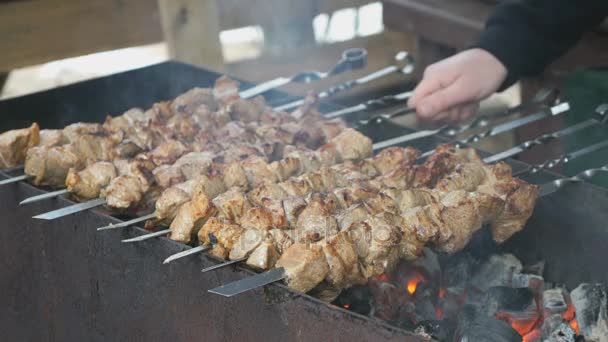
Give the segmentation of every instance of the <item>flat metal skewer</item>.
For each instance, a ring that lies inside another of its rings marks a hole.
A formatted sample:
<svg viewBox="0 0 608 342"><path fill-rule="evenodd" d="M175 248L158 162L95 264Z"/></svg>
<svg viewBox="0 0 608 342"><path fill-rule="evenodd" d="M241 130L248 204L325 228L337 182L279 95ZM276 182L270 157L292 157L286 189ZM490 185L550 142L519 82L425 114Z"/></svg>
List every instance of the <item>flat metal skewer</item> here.
<svg viewBox="0 0 608 342"><path fill-rule="evenodd" d="M146 215L126 221L118 223L115 224L111 223L109 225L97 228L98 231L108 230L122 228L128 227L147 220L152 219L156 217L156 216L155 212L150 214Z"/></svg>
<svg viewBox="0 0 608 342"><path fill-rule="evenodd" d="M559 190L568 184L584 182L590 180L598 174L603 173L608 173L608 164L598 168L594 168L583 171L576 175L572 177L561 178L541 185L539 191L539 195L542 197L549 195Z"/></svg>
<svg viewBox="0 0 608 342"><path fill-rule="evenodd" d="M44 200L53 198L58 197L69 192L68 191L67 189L61 189L63 190L59 190L35 196L30 197L25 199L18 204L22 205L37 202Z"/></svg>
<svg viewBox="0 0 608 342"><path fill-rule="evenodd" d="M358 79L349 81L332 87L318 94L318 98L324 98L332 96L336 94L370 82L397 72L400 72L404 74L411 74L414 69L414 61L411 55L404 51L400 51L395 57L396 62L401 63L406 63L403 65L397 65L397 63L378 70ZM295 108L303 104L305 100L298 100L282 105L273 108L277 111L287 111Z"/></svg>
<svg viewBox="0 0 608 342"><path fill-rule="evenodd" d="M483 126L488 126L485 120L492 116L483 116L475 120L476 123L471 123L458 126L446 125L436 129L417 131L409 134L379 142L373 145L373 150L379 150L393 145L400 144L435 135L440 134L451 136L463 133L468 130ZM496 126L491 129L479 134L476 134L462 141L464 143L469 143L478 141L485 137L497 135L538 120L551 116L562 114L570 109L569 104L564 102L544 110L538 113L507 122ZM420 158L423 158L431 154L435 150L431 150L423 154Z"/></svg>
<svg viewBox="0 0 608 342"><path fill-rule="evenodd" d="M397 104L404 101L409 99L413 93L412 91L408 91L392 95L384 96L376 99L372 99L364 102L357 105L346 108L323 114L323 117L327 119L331 119L342 116L357 112L363 111L369 109L373 109L380 108L386 106Z"/></svg>
<svg viewBox="0 0 608 342"><path fill-rule="evenodd" d="M559 165L566 164L578 158L593 152L607 148L608 148L608 140L582 148L576 151L567 153L560 156L556 158L547 160L541 163L533 165L530 165L514 174L515 177L519 176L526 173L531 173L533 174L543 170L551 169Z"/></svg>
<svg viewBox="0 0 608 342"><path fill-rule="evenodd" d="M212 248L212 245L200 245L190 249L171 255L164 260L162 264L167 264L171 262L190 255L198 254L204 251L208 250Z"/></svg>
<svg viewBox="0 0 608 342"><path fill-rule="evenodd" d="M122 240L123 243L127 243L144 241L156 237L165 235L171 232L171 230L169 229L164 229L164 230L142 235L134 238Z"/></svg>
<svg viewBox="0 0 608 342"><path fill-rule="evenodd" d="M52 220L73 214L80 212L106 204L106 200L99 198L90 201L76 204L66 207L32 217L36 219L48 220Z"/></svg>
<svg viewBox="0 0 608 342"><path fill-rule="evenodd" d="M519 144L507 150L486 159L484 161L488 163L492 163L496 161L511 157L535 146L541 145L549 142L575 133L598 124L608 124L608 105L601 105L596 110L593 118L588 119L579 123L552 133L544 134L534 139L529 140Z"/></svg>
<svg viewBox="0 0 608 342"><path fill-rule="evenodd" d="M208 292L220 295L226 297L232 297L241 293L249 291L286 278L285 269L280 267L275 269L233 282L221 286L213 289L208 290Z"/></svg>
<svg viewBox="0 0 608 342"><path fill-rule="evenodd" d="M211 271L228 266L234 264L244 261L248 259L248 257L244 257L246 258L242 258L228 261L218 264L202 269L201 272L204 273Z"/></svg>
<svg viewBox="0 0 608 342"><path fill-rule="evenodd" d="M0 181L0 186L10 184L19 182L27 179L31 177L27 175L22 175L20 176L16 176L11 178L5 179Z"/></svg>
<svg viewBox="0 0 608 342"><path fill-rule="evenodd" d="M343 73L347 71L359 69L365 66L367 61L367 50L360 48L354 48L352 49L348 49L343 52L340 60L327 72L315 71L303 71L289 77L279 77L269 81L260 84L240 92L240 97L246 99L259 95L265 92L288 84L293 82L304 83L308 83L335 75Z"/></svg>

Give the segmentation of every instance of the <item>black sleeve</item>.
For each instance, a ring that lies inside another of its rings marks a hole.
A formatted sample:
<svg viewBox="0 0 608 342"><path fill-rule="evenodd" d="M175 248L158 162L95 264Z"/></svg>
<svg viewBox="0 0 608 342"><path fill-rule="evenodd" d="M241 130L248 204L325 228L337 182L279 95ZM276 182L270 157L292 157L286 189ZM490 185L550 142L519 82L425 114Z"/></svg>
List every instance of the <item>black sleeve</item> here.
<svg viewBox="0 0 608 342"><path fill-rule="evenodd" d="M516 1L506 1L498 5L493 13L487 21L486 28L473 47L481 48L490 52L505 65L509 72L507 80L502 86L501 90L511 85L523 76L533 76L541 73L546 66L566 52L570 48L574 46L585 32L598 26L608 14L608 0L520 0Z"/></svg>

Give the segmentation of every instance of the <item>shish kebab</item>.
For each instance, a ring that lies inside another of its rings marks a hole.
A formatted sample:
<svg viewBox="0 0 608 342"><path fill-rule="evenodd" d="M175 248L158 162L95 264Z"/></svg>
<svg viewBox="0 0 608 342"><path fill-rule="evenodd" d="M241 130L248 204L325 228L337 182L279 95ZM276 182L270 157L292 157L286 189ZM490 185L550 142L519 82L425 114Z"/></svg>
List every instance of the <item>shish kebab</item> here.
<svg viewBox="0 0 608 342"><path fill-rule="evenodd" d="M531 116L522 118L495 126L491 128L485 133L483 133L482 137L486 137L493 136L506 131L505 126L509 129L514 129L530 122L541 119L550 115L558 115L569 109L567 103L563 103L551 108L550 114L547 114L545 110ZM159 236L171 231L168 229L127 240L126 242L141 241L153 237ZM398 138L390 139L387 141L398 140L404 140L402 139L411 140L409 137L415 136L416 132ZM141 220L136 219L123 224L119 224L120 227L124 227ZM373 145L373 149L377 149L379 145L386 148L386 142L381 142ZM466 124L465 125L470 128L474 128L474 125ZM508 156L515 155L513 154Z"/></svg>
<svg viewBox="0 0 608 342"><path fill-rule="evenodd" d="M358 170L373 170L377 172L374 174L359 174L358 172L354 172L352 179L358 181L374 179L366 179L366 176L373 177L380 176L379 179L386 181L386 179L392 180L402 178L407 179L407 174L399 173L394 174L397 170L387 174L386 169L375 170L379 168L374 166L375 163L382 163L384 153L385 154L391 154L393 159L401 160L395 157L399 155L396 151L391 151L391 147L380 152L375 158L367 160L367 164L363 163L355 163L351 171ZM265 194L267 198L271 198L278 193L282 193L279 187L272 188L270 184L263 184L251 193L247 194L245 197L249 199L252 203L261 203L262 194ZM210 244L203 244L201 240L201 246L175 254L167 258L164 263L170 262L184 256L196 253L196 252L211 248ZM486 162L497 162L516 155L520 151L516 151L512 153L501 153L501 158L497 158L489 157L484 160ZM341 173L343 170L339 168L323 170L334 177L345 177ZM409 163L402 161L400 167L402 172L408 168L415 167L412 163L411 157ZM299 179L307 180L309 184L314 184L314 182L306 177L316 177L313 173L312 175L304 175L298 178ZM301 193L298 195L306 195L319 189L310 186L307 188L308 192ZM433 157L428 160L435 160L439 157L434 149L430 155ZM220 206L221 199L225 194L213 200L213 203ZM420 172L424 167L429 168L426 163L416 172ZM425 183L417 181L417 187ZM408 153L409 157L415 154L413 153ZM434 172L431 168L428 172ZM274 191L269 191L269 189L274 189ZM251 220L246 219L246 221L251 222ZM173 239L173 234L169 237ZM221 214L222 210L218 207ZM325 177L329 177L326 173ZM441 152L440 155L446 152ZM418 157L419 153L415 155Z"/></svg>
<svg viewBox="0 0 608 342"><path fill-rule="evenodd" d="M346 285L351 285L337 280L352 280L352 272L358 278L353 269L361 271L361 251L366 252L361 246L361 241L350 241L351 253L344 253L348 248L348 243L337 246L335 242L341 242L349 236L326 239L318 244L322 246L315 246L306 240L307 245L291 240L291 245L279 258L277 253L272 254L276 261L278 268L266 273L210 290L214 293L229 296L285 278L289 286L303 292L311 290L321 282L329 283L330 297ZM514 233L522 229L533 209L535 200L539 192L537 186L514 180L510 176L510 167L500 163L492 166L495 181L484 185L493 184L493 191L482 190L484 182L479 182L477 189L483 193L503 193L519 188L504 199L511 197L511 203L504 206L508 215L500 217L504 212L496 217L498 225L495 220L492 229L494 239L498 242L505 241ZM470 210L458 210L453 217L454 221L446 220L436 221L437 217L442 218L444 211L435 212L435 216L426 216L430 221L421 221L419 217L415 218L410 215L412 209L406 209L399 221L413 228L414 235L420 236L420 230L427 231L428 223L434 220L439 223L436 227L437 232L454 222L459 229L456 239L450 244L441 244L442 238L435 238L434 243L440 250L452 252L463 247L473 233L465 228L468 221L470 227L480 227L485 220L465 219ZM607 171L607 167L588 170L576 176L558 180L540 186L540 195L544 196L556 191L565 184L591 178L598 173ZM447 188L466 188L475 183L475 168L465 171L463 167L458 176L449 176L439 181L436 188L441 188L441 183L450 184ZM607 143L599 143L573 153L574 156L581 155L590 151L605 147ZM345 255L352 255L353 246L359 260L355 261L351 258L351 267L344 266ZM480 209L491 212L497 207L492 199L485 205L478 207L476 211ZM381 214L382 218L393 217L394 210L386 206ZM219 241L216 236L203 236L210 231L202 230L202 238L209 243L214 238ZM257 258L264 257L269 260L268 253L258 253ZM269 264L251 262L250 266ZM342 229L337 236L349 230ZM428 203L422 208L431 208ZM232 241L232 247L239 245ZM335 252L342 248L343 253ZM280 244L284 249L285 241ZM507 181L501 183L500 178ZM600 107L597 112L603 112ZM374 207L368 205L367 209Z"/></svg>
<svg viewBox="0 0 608 342"><path fill-rule="evenodd" d="M206 93L204 92L207 89L195 88L183 94L173 101L181 107L189 108L188 112L194 113L195 120L199 116L196 110L197 101L202 100L202 103L207 105L212 108L216 106ZM410 92L406 92L388 96L384 96L378 99L369 100L365 102L364 108L380 108L387 105L396 104L409 98ZM219 80L226 80L215 86L214 97L219 97L215 100L220 100L219 95L224 94L224 96L232 96L236 91L231 85L234 87L234 83L225 77ZM36 196L26 199L22 204L33 202L61 195L69 191L67 190L60 190L58 191ZM132 125L137 116L136 114L141 114L141 111L134 109L122 115L127 117L128 122ZM328 114L333 118L351 113L361 109L356 106L346 111L333 112ZM407 109L400 109L388 114L383 114L384 117L393 117L406 114L412 111ZM5 183L21 180L26 176L2 181L0 183ZM109 118L104 125L108 125L108 121L114 122L119 120L121 117ZM175 112L176 105L172 104L170 109ZM187 105L189 100L194 103ZM197 99L197 97L202 97L202 99ZM200 123L200 118L196 123ZM324 114L324 118L328 118ZM149 114L149 111L144 113ZM358 126L363 126L363 123ZM59 130L54 130L60 132Z"/></svg>
<svg viewBox="0 0 608 342"><path fill-rule="evenodd" d="M522 228L532 212L537 194L536 186L511 178L510 168L505 164L485 165L472 149L457 150L445 145L437 148L448 153L457 164L454 170L427 184L429 188L409 189L408 180L402 180L400 186L388 185L378 182L364 182L343 188L351 196L342 198L333 191L324 191L311 195L292 220L287 220L283 229L259 228L247 228L245 219L226 217L209 220L198 235L207 244L214 242L212 251L217 250L219 254L235 259L246 257L249 265L259 269L281 268L289 286L299 291L308 292L325 280L335 291L364 282L367 278L389 272L400 258L411 260L417 258L424 245L431 244L444 252L453 252L464 247L471 235L485 223L491 223L494 239L501 242ZM436 162L445 161L446 153L439 153ZM263 203L256 208L270 210L274 208ZM415 171L409 181L416 181Z"/></svg>
<svg viewBox="0 0 608 342"><path fill-rule="evenodd" d="M79 123L70 125L62 130L49 130L46 140L53 143L40 144L27 149L20 149L18 145L0 144L0 149L9 149L24 156L25 161L31 163L25 167L26 175L17 178L34 178L33 182L38 185L62 186L68 168L84 164L85 160L105 160L111 157L120 158L128 158L139 152L148 151L169 139L178 138L192 138L197 129L197 115L191 115L199 105L204 104L214 109L221 103L228 100L237 90L238 84L224 77L217 80L214 90L195 88L173 100L171 104L161 103L146 111L134 108L117 117L108 117L103 125L94 123ZM58 170L49 174L50 178L47 182L39 172L43 172L48 160L49 167ZM10 179L2 182L13 182L21 179Z"/></svg>
<svg viewBox="0 0 608 342"><path fill-rule="evenodd" d="M596 111L596 117L585 121L582 123L551 134L545 134L538 138L529 142L525 142L504 152L485 158L483 162L490 163L501 161L507 158L512 157L533 146L542 144L536 141L544 142L559 138L577 131L588 127L592 124L605 123L606 119L606 106L602 105ZM197 247L177 253L165 259L164 263L170 262L179 258L212 248L212 244L206 243L200 240L201 244ZM608 142L593 145L567 155L568 157L573 159L602 148L606 146ZM251 201L254 203L260 203L260 195L247 195L248 198L257 198L257 201ZM356 163L355 170L365 169L365 166ZM261 185L262 190L257 191L264 194L264 187L268 187L268 185ZM354 178L355 179L362 180L362 175ZM211 269L222 267L222 265L216 265ZM226 265L234 263L233 261L222 264ZM380 156L387 150L383 150L378 156ZM432 150L430 154L434 154L436 150ZM308 191L315 191L311 187ZM235 261L242 261L240 258Z"/></svg>
<svg viewBox="0 0 608 342"><path fill-rule="evenodd" d="M267 127L270 129L275 129L275 132L269 129L259 132L259 138L263 140L267 135L272 149L276 143L282 143L277 137L282 137L287 139L289 143L296 143L303 142L304 145L321 143L327 138L331 138L343 129L343 124L334 120L330 121L321 120L318 113L312 110L312 104L307 104L290 115L297 117L298 123L287 123L284 125L271 125ZM134 206L142 197L144 193L150 188L151 180L143 179L127 175L123 175L111 180L111 181L103 191L101 199L83 203L81 207L89 207L104 204L113 209L127 209ZM55 218L64 215L60 213L73 213L71 206L53 212L37 216L36 218L49 219ZM239 153L232 151L233 156L226 156L224 161L227 163L231 161L230 157L239 159ZM160 167L151 172L156 173L158 171L167 171L171 173L171 168L166 168ZM311 101L316 101L313 95ZM78 208L79 204L72 207ZM140 186L140 183L147 186ZM280 113L276 115L284 115ZM310 117L314 114L314 118Z"/></svg>
<svg viewBox="0 0 608 342"><path fill-rule="evenodd" d="M502 124L492 128L485 136L492 136L504 132L503 126L507 126L513 129L530 122L546 117L548 114L544 111L534 115L534 119L523 118L510 122ZM142 241L146 239L161 236L172 231L171 228L159 231L131 239L126 240L123 242L129 242ZM150 215L122 223L117 225L117 227L125 227L134 223L140 222L151 217ZM551 112L551 115L558 115L568 108L567 105L560 104L559 107L554 107L555 110ZM194 220L190 219L189 220L185 220L190 228L192 227ZM383 145L384 142L374 144L374 149L376 149L378 145ZM102 227L101 229L111 228L109 227ZM408 137L413 134L409 134L404 137ZM196 249L201 250L202 246ZM474 128L470 124L468 127ZM179 226L179 223L174 224ZM195 251L191 252L195 254Z"/></svg>

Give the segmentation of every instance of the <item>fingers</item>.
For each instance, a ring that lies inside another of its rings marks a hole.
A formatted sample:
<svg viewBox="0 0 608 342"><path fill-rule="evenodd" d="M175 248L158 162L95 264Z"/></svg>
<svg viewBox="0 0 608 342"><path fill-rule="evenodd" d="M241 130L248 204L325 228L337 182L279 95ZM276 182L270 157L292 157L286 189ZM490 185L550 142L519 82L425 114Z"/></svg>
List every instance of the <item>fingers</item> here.
<svg viewBox="0 0 608 342"><path fill-rule="evenodd" d="M448 110L453 107L466 104L476 99L475 94L470 88L467 82L462 81L462 78L458 78L457 80L446 87L431 94L422 99L416 108L420 118L430 118L437 115L439 113Z"/></svg>
<svg viewBox="0 0 608 342"><path fill-rule="evenodd" d="M442 122L459 123L467 120L471 118L477 114L479 109L479 102L472 102L462 105L457 105L445 111L439 113L434 116L429 120L424 120L427 121L438 122Z"/></svg>

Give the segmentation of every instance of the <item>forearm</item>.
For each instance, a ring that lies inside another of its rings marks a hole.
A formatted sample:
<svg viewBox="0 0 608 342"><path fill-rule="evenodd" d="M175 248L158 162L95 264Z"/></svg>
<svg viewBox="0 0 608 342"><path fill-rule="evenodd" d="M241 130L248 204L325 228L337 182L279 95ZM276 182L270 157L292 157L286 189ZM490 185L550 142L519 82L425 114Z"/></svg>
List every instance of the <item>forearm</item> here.
<svg viewBox="0 0 608 342"><path fill-rule="evenodd" d="M562 55L570 48L578 42L583 33L597 26L608 13L608 0L521 0L506 2L498 6L487 22L486 29L481 35L474 46L486 50L492 54L505 65L509 72L507 79L500 89L506 88L522 76L532 76L541 73L546 66Z"/></svg>

